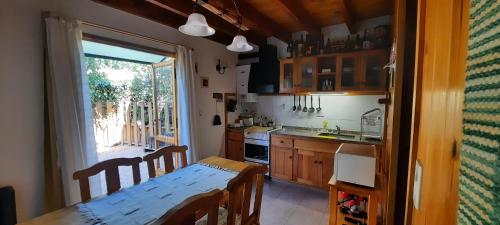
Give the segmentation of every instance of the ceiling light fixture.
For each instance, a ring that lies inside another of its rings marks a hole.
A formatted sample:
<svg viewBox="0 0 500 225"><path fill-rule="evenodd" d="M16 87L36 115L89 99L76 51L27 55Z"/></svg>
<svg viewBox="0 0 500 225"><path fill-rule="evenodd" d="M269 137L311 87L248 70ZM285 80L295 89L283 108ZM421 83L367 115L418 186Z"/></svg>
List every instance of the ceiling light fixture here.
<svg viewBox="0 0 500 225"><path fill-rule="evenodd" d="M238 32L236 36L233 39L232 43L226 47L229 50L235 52L245 52L252 51L253 47L247 42L246 38L242 35L240 35L242 20L242 18L235 0L233 0L233 3L238 15Z"/></svg>
<svg viewBox="0 0 500 225"><path fill-rule="evenodd" d="M193 12L188 17L187 23L183 25L178 28L179 31L185 34L192 36L199 36L203 37L213 35L215 32L215 30L207 24L206 19L202 14L196 13L197 0L194 3Z"/></svg>

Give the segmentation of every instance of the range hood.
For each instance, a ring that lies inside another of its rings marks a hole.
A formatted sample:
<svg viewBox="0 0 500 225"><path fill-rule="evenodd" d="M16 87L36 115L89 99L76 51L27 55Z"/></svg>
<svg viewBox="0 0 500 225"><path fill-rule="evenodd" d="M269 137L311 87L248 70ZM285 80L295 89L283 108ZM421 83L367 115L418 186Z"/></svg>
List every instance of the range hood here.
<svg viewBox="0 0 500 225"><path fill-rule="evenodd" d="M248 86L248 93L267 94L275 94L279 93L279 62L277 58L277 47L270 45L265 45L263 46L259 46L259 62L251 64Z"/></svg>

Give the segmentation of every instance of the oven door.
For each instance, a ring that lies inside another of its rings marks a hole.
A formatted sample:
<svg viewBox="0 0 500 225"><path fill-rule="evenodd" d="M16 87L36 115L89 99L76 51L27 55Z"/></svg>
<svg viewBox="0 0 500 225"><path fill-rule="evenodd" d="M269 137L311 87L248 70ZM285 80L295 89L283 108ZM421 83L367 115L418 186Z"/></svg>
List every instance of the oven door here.
<svg viewBox="0 0 500 225"><path fill-rule="evenodd" d="M245 139L245 144L244 148L245 160L264 164L269 164L269 141L258 140L252 139Z"/></svg>

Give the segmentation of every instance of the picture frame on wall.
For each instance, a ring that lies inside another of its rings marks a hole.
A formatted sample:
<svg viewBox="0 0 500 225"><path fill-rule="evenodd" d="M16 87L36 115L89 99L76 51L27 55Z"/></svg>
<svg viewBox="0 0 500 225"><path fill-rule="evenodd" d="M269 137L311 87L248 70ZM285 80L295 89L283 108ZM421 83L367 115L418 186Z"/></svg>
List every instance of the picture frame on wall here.
<svg viewBox="0 0 500 225"><path fill-rule="evenodd" d="M208 88L209 86L209 78L207 77L201 77L201 82L200 80L201 88Z"/></svg>

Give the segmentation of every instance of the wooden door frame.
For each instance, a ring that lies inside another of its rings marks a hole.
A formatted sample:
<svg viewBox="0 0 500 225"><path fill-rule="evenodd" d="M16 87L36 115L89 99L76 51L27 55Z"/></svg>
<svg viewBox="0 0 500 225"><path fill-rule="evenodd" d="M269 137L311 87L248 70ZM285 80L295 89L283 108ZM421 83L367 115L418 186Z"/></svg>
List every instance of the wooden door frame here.
<svg viewBox="0 0 500 225"><path fill-rule="evenodd" d="M394 70L394 74L388 78L389 80L389 84L393 83L393 86L389 85L388 98L390 103L386 108L385 141L386 159L386 177L382 179L386 186L381 189L386 191L381 194L382 198L381 201L383 206L384 224L391 225L394 223L394 217L396 185L397 177L398 159L401 118L401 111L403 84L403 71L405 48L404 43L405 45L406 4L406 0L396 0L394 5L393 30L393 49L395 56L395 60L396 64Z"/></svg>
<svg viewBox="0 0 500 225"><path fill-rule="evenodd" d="M165 142L160 138L158 124L158 115L157 94L158 96L156 85L157 84L156 77L156 69L158 65L162 66L164 64L172 64L173 69L172 74L173 72L173 112L174 110L173 117L173 126L175 127L175 131L173 139L173 144L178 145L178 125L177 120L178 122L177 103L177 94L176 75L176 71L175 67L176 59L172 57L167 61L156 63L151 65L153 69L152 79L153 85L152 83L153 91L153 124L155 148L159 148L159 142Z"/></svg>
<svg viewBox="0 0 500 225"><path fill-rule="evenodd" d="M414 172L419 146L419 142L421 111L422 85L424 69L425 39L426 0L418 1L417 26L415 66L414 89L414 99L410 153L406 199L406 211L404 224L409 225L413 224L413 188ZM450 73L459 75L450 80L450 89L454 89L455 92L463 91L465 83L464 81L466 68L467 44L468 38L469 0L460 0L460 4L454 4L454 10L461 12L454 14L453 22L452 26L456 26L457 29L454 34L459 37L458 41L453 42L450 54L452 62L457 62L450 65ZM450 219L450 224L456 224L458 205L458 188L459 158L459 151L458 154L452 161L452 180L450 193L452 193L450 200L450 206L448 211L444 212ZM456 148L459 149L462 137L462 126L455 126L454 134L457 144ZM462 123L462 116L457 116L454 121L457 125ZM461 106L456 106L455 110L461 111Z"/></svg>

